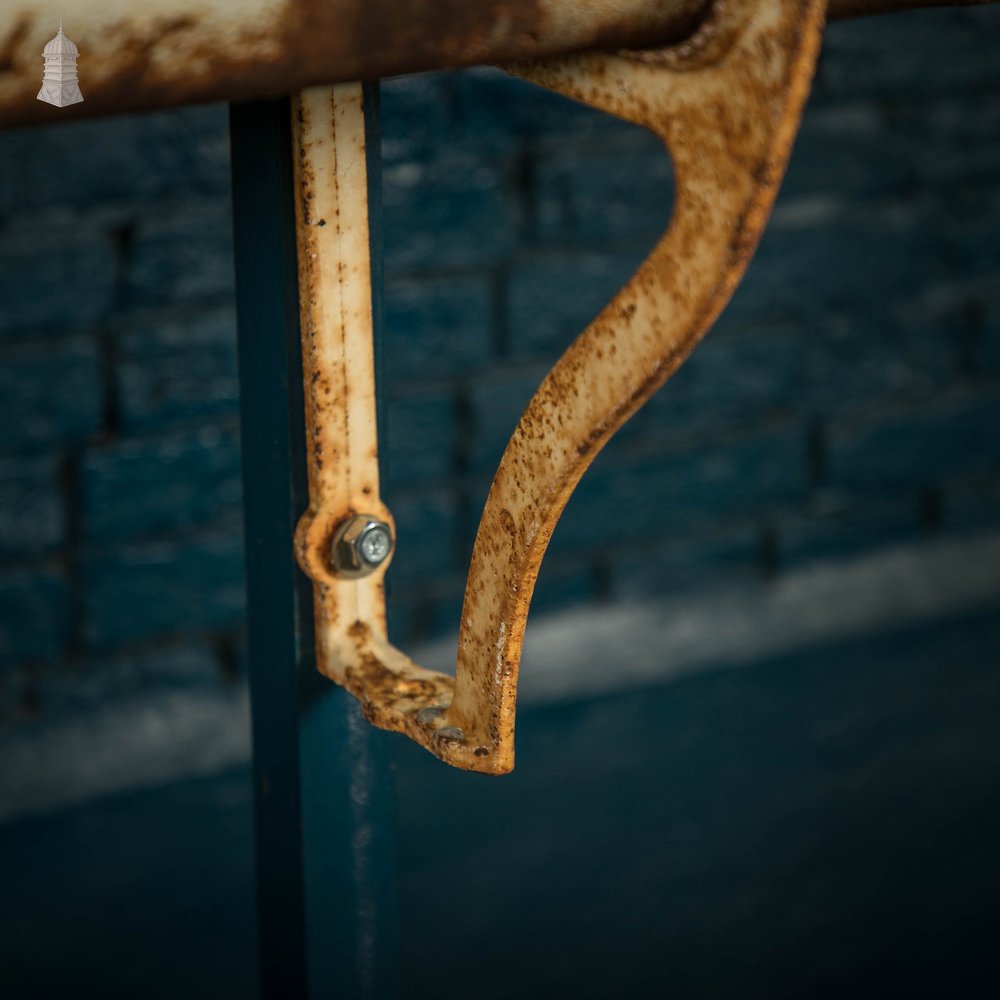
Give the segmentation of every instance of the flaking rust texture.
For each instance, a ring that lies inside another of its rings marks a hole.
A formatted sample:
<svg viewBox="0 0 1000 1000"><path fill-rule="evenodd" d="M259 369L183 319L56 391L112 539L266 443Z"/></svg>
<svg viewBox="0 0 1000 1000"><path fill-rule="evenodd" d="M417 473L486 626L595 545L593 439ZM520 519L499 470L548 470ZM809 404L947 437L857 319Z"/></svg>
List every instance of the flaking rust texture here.
<svg viewBox="0 0 1000 1000"><path fill-rule="evenodd" d="M528 609L542 557L568 498L601 447L683 361L728 301L760 238L787 161L811 80L824 24L821 0L716 0L709 18L683 43L657 53L578 56L518 64L511 71L657 133L673 156L677 189L671 226L635 275L558 361L529 404L504 453L483 512L468 577L455 678L422 668L389 643L384 630L383 566L366 579L340 580L329 564L329 545L338 524L358 512L390 519L379 497L371 334L361 88L354 84L306 91L296 100L294 119L304 375L310 476L310 507L296 532L299 563L315 584L318 666L357 696L373 724L405 733L445 761L461 768L496 774L512 769L517 676Z"/></svg>

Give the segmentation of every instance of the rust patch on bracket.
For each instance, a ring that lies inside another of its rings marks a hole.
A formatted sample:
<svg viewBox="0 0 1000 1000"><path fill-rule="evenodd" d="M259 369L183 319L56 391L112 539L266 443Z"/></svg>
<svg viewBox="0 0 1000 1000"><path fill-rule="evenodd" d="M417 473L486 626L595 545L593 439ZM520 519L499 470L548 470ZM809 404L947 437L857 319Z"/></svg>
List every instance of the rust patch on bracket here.
<svg viewBox="0 0 1000 1000"><path fill-rule="evenodd" d="M451 765L482 772L503 774L512 768L517 675L528 608L542 558L566 502L587 468L610 437L676 370L724 308L757 246L786 166L810 84L822 34L825 4L820 0L716 0L710 19L690 41L656 54L588 55L518 64L510 71L657 133L673 157L676 182L675 210L669 228L634 276L560 358L529 403L505 451L485 505L471 562L461 623L455 678L419 667L386 641L382 584L385 566L363 580L340 580L330 568L327 549L336 526L351 514L368 513L392 523L378 495L370 332L367 237L362 179L348 168L364 163L359 88L353 84L302 92L295 119L299 180L299 249L311 505L297 532L299 562L315 583L319 669L357 695L373 724L405 733Z"/></svg>

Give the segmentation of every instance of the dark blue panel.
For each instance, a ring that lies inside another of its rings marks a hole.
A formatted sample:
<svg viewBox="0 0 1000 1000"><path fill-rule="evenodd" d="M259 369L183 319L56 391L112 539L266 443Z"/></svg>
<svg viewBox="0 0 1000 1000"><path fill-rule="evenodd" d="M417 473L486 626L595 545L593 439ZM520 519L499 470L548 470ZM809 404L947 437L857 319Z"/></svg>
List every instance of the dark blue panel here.
<svg viewBox="0 0 1000 1000"><path fill-rule="evenodd" d="M292 542L295 525L307 504L301 367L288 100L234 106L231 113L247 573L247 638L253 714L262 995L267 998L386 996L392 993L394 970L390 808L386 788L385 737L362 722L355 701L317 675L314 658L310 583L295 565Z"/></svg>

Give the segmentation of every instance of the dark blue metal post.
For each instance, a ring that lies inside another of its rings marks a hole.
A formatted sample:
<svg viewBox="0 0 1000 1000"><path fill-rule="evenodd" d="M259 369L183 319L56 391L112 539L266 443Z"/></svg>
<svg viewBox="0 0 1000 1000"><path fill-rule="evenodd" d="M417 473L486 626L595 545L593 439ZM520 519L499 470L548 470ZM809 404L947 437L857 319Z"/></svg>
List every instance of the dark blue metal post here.
<svg viewBox="0 0 1000 1000"><path fill-rule="evenodd" d="M294 562L292 536L307 499L289 99L233 105L230 112L240 372L248 614L247 638L252 707L256 809L261 992L263 998L381 997L395 994L395 926L391 779L384 736L363 721L353 699L318 675L315 665L310 584ZM377 191L376 89L366 88L373 189ZM373 205L373 260L377 261L377 203Z"/></svg>

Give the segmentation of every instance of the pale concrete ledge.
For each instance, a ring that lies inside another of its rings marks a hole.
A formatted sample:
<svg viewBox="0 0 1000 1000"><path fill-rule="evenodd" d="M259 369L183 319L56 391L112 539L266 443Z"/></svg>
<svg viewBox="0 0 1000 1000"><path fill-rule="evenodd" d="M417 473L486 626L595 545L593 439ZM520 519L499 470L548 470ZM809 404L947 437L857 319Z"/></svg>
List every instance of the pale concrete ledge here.
<svg viewBox="0 0 1000 1000"><path fill-rule="evenodd" d="M708 668L746 666L774 656L988 608L1000 603L1000 532L968 538L883 550L863 558L814 566L781 576L772 583L725 592L701 593L665 602L595 613L593 609L574 611L529 624L519 687L523 702L537 703L573 699L667 680Z"/></svg>
<svg viewBox="0 0 1000 1000"><path fill-rule="evenodd" d="M71 806L113 794L169 782L176 779L213 774L250 759L249 702L246 687L230 692L211 692L203 688L119 700L60 724L44 725L6 734L0 742L0 822Z"/></svg>
<svg viewBox="0 0 1000 1000"><path fill-rule="evenodd" d="M723 592L705 591L633 607L583 608L530 621L520 685L523 706L594 697L612 691L665 682L706 669L749 666L775 656L995 607L1000 601L1000 532L880 551L867 557L803 569L768 583ZM249 716L246 689L227 692L196 688L111 703L71 721L8 733L0 741L0 822L63 808L93 799L188 777L215 773L249 760ZM413 651L420 663L443 667L454 660L454 639Z"/></svg>

